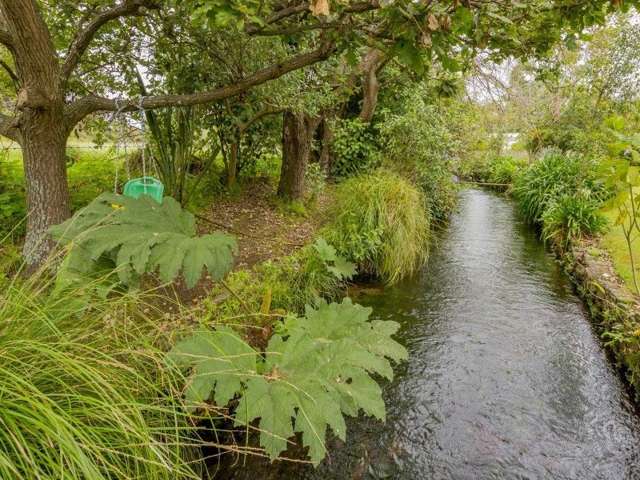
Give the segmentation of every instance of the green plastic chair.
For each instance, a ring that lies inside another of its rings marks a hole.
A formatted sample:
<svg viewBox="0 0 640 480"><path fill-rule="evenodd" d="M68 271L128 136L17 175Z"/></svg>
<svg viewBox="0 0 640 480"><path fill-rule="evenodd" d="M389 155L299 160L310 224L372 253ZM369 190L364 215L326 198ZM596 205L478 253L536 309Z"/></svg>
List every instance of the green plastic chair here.
<svg viewBox="0 0 640 480"><path fill-rule="evenodd" d="M164 189L164 185L156 178L146 176L130 180L124 185L124 195L133 198L138 198L142 195L147 195L151 197L159 203L162 203Z"/></svg>

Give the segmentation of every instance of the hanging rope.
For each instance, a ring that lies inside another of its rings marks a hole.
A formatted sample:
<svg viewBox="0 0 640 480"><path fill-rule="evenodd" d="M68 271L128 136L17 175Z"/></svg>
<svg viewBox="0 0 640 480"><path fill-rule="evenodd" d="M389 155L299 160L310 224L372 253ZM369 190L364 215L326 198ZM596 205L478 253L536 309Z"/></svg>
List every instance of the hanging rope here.
<svg viewBox="0 0 640 480"><path fill-rule="evenodd" d="M118 194L117 190L119 179L119 166L117 162L117 155L121 141L122 141L124 136L123 135L116 138L115 146L114 146L116 154L115 161L116 159L116 166L114 182L114 193ZM116 110L111 116L109 123L110 129L115 119L119 117L126 105L125 103L119 105L120 99L115 99ZM126 153L126 146L125 151Z"/></svg>
<svg viewBox="0 0 640 480"><path fill-rule="evenodd" d="M145 193L147 193L146 174L146 146L145 127L146 121L145 116L145 112L143 104L145 97L141 95L138 106L141 116L141 130L143 139L142 154L143 179L143 188Z"/></svg>

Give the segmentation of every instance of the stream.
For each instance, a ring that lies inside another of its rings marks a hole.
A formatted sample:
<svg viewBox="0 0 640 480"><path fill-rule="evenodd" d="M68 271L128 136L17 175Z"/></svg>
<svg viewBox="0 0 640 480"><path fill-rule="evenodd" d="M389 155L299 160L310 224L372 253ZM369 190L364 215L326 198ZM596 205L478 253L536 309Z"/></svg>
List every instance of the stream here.
<svg viewBox="0 0 640 480"><path fill-rule="evenodd" d="M640 420L623 382L611 364L567 278L530 228L523 224L510 200L490 192L472 189L461 192L459 211L434 245L428 264L418 276L377 294L356 299L372 307L376 318L399 321L402 327L397 338L409 349L409 361L397 367L395 380L383 385L388 415L386 424L362 416L350 422L346 442L330 441L330 456L316 469L286 462L237 469L231 478L264 479L577 479L640 479Z"/></svg>

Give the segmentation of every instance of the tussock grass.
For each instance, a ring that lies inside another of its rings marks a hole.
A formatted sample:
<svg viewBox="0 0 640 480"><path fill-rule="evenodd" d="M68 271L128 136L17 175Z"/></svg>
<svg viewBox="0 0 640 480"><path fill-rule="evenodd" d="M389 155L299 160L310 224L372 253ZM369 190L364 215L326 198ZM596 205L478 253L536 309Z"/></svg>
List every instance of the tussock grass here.
<svg viewBox="0 0 640 480"><path fill-rule="evenodd" d="M332 221L322 234L337 250L339 254L357 263L361 271L378 276L386 282L392 284L416 271L424 262L428 255L430 217L424 196L420 190L398 175L385 170L379 170L373 173L353 178L346 181L337 188L335 202L331 212Z"/></svg>
<svg viewBox="0 0 640 480"><path fill-rule="evenodd" d="M599 211L604 200L608 194L603 182L599 181L595 173L597 170L595 161L574 154L552 151L546 153L543 157L516 176L513 191L520 208L529 223L541 225L544 240L554 240L561 248L567 248L571 242L603 232L606 226L606 220Z"/></svg>
<svg viewBox="0 0 640 480"><path fill-rule="evenodd" d="M69 290L56 297L47 293L52 289L43 273L24 282L15 280L6 285L0 296L0 479L200 479L196 457L198 441L182 407L171 394L182 379L170 378L173 373L162 367L163 354L158 345L163 335L141 311L139 298L128 296L86 303L86 289Z"/></svg>

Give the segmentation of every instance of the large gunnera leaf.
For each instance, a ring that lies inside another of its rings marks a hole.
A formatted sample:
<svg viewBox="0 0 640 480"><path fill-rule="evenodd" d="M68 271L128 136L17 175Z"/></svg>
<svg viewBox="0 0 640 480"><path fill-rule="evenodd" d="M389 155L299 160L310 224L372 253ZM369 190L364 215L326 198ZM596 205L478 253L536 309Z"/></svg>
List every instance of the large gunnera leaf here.
<svg viewBox="0 0 640 480"><path fill-rule="evenodd" d="M214 332L199 332L177 344L169 355L170 363L192 368L185 394L187 400L205 400L211 397L221 407L236 395L239 399L235 412L235 424L239 426L256 422L260 432L260 443L273 460L286 449L291 437L299 431L312 463L317 464L326 456L325 440L328 426L343 441L346 435L345 415L356 416L360 410L381 420L385 420L385 408L380 387L370 375L375 373L390 379L394 376L389 360L400 361L407 358L407 350L391 338L400 325L389 321L369 321L370 310L345 299L343 303L322 304L317 308L308 308L304 317L288 319L271 339L263 355L259 356L230 329L219 329Z"/></svg>
<svg viewBox="0 0 640 480"><path fill-rule="evenodd" d="M195 285L206 269L214 280L219 280L231 269L236 245L234 238L226 234L218 232L200 237L196 236L195 220L192 214L182 209L178 202L166 196L161 204L146 196L135 199L116 194L104 193L65 222L52 228L50 232L59 243L71 247L58 276L64 281L76 281L94 273L99 266L115 268L121 282L126 285L134 285L143 273L157 272L162 280L166 282L174 280L178 274L182 273L189 288Z"/></svg>

